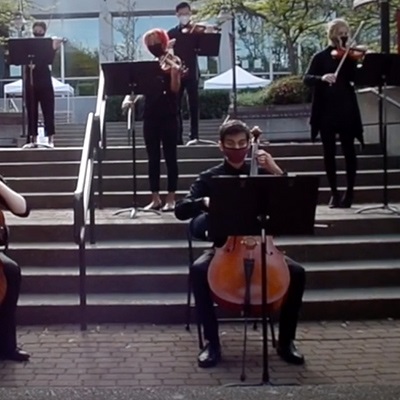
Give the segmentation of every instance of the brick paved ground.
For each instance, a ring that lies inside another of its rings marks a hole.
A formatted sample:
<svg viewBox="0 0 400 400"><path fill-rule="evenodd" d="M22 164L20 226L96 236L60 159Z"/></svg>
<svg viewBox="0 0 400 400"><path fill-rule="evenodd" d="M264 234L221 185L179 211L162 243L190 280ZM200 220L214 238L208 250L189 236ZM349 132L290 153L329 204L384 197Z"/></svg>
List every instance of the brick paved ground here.
<svg viewBox="0 0 400 400"><path fill-rule="evenodd" d="M158 386L162 385L213 386L239 381L242 341L242 326L221 325L223 361L216 369L202 370L196 366L197 345L195 332L189 333L180 326L101 325L90 329L82 334L77 326L47 327L24 327L19 330L20 344L33 355L31 362L24 365L8 362L0 362L0 387L73 387ZM274 352L270 356L270 368L271 380L278 384L299 384L303 385L365 383L376 384L398 384L400 380L400 321L387 320L344 323L340 322L302 323L299 328L298 343L307 360L306 366L289 366L279 359ZM261 375L261 350L260 331L249 330L247 382L258 382Z"/></svg>

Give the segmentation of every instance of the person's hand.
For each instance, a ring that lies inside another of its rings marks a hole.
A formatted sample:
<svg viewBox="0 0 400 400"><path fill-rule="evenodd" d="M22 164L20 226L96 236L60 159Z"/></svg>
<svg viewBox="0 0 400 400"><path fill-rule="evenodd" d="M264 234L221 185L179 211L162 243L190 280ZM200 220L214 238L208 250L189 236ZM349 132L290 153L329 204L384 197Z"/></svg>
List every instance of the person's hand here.
<svg viewBox="0 0 400 400"><path fill-rule="evenodd" d="M330 84L332 84L336 82L336 78L335 74L331 73L323 75L321 79L323 79L321 80Z"/></svg>
<svg viewBox="0 0 400 400"><path fill-rule="evenodd" d="M53 49L56 50L60 49L61 46L63 42L63 39L57 38L53 38Z"/></svg>
<svg viewBox="0 0 400 400"><path fill-rule="evenodd" d="M133 100L132 100L131 96L126 96L122 103L121 107L123 111L125 111L133 104Z"/></svg>
<svg viewBox="0 0 400 400"><path fill-rule="evenodd" d="M259 167L274 175L279 175L283 174L283 172L276 163L273 158L270 154L263 150L258 150L257 155L257 160Z"/></svg>
<svg viewBox="0 0 400 400"><path fill-rule="evenodd" d="M206 208L209 208L210 200L210 198L208 197L204 197L203 199L203 203Z"/></svg>

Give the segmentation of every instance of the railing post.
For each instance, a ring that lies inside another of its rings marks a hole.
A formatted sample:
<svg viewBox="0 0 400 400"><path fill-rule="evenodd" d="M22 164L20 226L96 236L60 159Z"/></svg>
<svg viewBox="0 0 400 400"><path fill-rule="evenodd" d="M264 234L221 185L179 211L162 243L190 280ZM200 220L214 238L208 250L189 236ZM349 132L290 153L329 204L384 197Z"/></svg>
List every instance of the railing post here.
<svg viewBox="0 0 400 400"><path fill-rule="evenodd" d="M80 319L81 331L87 331L87 307L86 284L86 271L85 238L81 236L79 247L79 265L80 287ZM84 232L83 235L84 237Z"/></svg>
<svg viewBox="0 0 400 400"><path fill-rule="evenodd" d="M90 217L90 226L89 231L90 241L91 245L96 243L95 232L95 211L94 192L94 186L92 183L90 193L89 207Z"/></svg>

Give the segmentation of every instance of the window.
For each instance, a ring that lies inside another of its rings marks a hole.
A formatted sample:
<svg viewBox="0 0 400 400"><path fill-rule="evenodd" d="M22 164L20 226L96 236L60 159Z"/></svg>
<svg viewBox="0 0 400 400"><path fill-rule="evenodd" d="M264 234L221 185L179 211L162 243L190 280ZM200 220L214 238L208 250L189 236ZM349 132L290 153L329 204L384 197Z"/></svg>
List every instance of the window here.
<svg viewBox="0 0 400 400"><path fill-rule="evenodd" d="M48 35L66 38L67 42L62 47L56 57L53 67L53 72L56 77L73 77L98 76L99 50L99 22L98 18L76 18L74 19L54 20L46 21L48 24Z"/></svg>
<svg viewBox="0 0 400 400"><path fill-rule="evenodd" d="M154 58L143 44L142 39L144 33L153 28L160 28L168 31L168 30L177 25L178 21L175 15L159 15L155 16L141 16L113 17L114 45L115 58L117 61L124 60L150 60ZM202 73L216 73L217 62L213 58L203 57L199 57L199 66Z"/></svg>

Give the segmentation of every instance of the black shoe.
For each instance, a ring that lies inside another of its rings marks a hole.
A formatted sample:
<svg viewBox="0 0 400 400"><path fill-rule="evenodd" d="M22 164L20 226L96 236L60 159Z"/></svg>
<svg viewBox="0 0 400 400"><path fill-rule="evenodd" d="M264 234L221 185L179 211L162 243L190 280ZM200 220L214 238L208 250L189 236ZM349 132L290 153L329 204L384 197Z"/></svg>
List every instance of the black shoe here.
<svg viewBox="0 0 400 400"><path fill-rule="evenodd" d="M221 359L221 354L220 347L218 346L213 346L209 342L199 354L198 357L198 366L201 368L208 368L216 366Z"/></svg>
<svg viewBox="0 0 400 400"><path fill-rule="evenodd" d="M292 340L289 344L285 345L278 344L277 353L282 359L288 363L298 365L303 365L305 361L304 356L300 353L299 353L294 344Z"/></svg>
<svg viewBox="0 0 400 400"><path fill-rule="evenodd" d="M346 192L342 198L340 203L340 207L343 208L351 208L353 201L353 194Z"/></svg>
<svg viewBox="0 0 400 400"><path fill-rule="evenodd" d="M26 362L29 360L30 356L28 353L18 348L17 348L13 351L2 353L0 353L0 359L7 360L9 360L19 362Z"/></svg>
<svg viewBox="0 0 400 400"><path fill-rule="evenodd" d="M331 197L328 205L330 209L331 208L338 208L340 206L341 202L340 196L339 193L333 193Z"/></svg>

